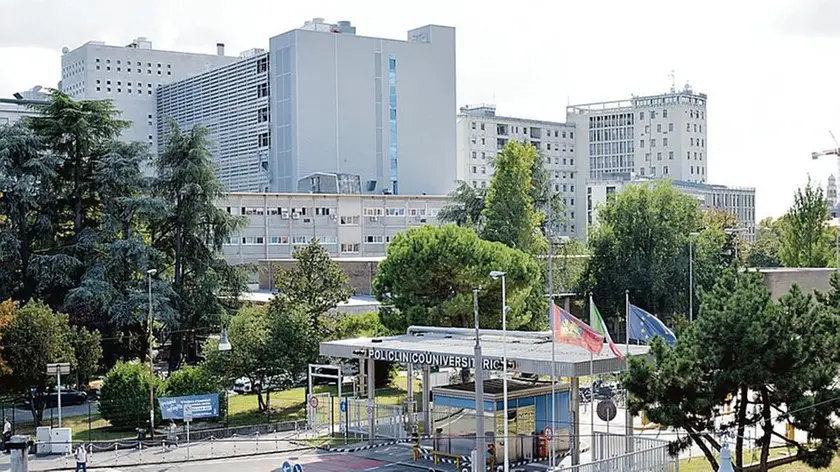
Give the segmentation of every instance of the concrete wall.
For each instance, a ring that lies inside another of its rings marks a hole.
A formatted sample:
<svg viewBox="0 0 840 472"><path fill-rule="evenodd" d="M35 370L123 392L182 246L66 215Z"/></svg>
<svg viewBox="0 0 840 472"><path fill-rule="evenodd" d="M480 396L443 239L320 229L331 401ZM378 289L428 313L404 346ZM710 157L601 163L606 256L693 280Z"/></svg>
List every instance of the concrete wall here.
<svg viewBox="0 0 840 472"><path fill-rule="evenodd" d="M750 269L757 270L763 274L765 284L770 291L773 299L777 300L789 291L794 284L799 286L805 293L812 293L815 289L826 293L830 288L829 283L831 276L836 270L833 268L774 268L770 269Z"/></svg>
<svg viewBox="0 0 840 472"><path fill-rule="evenodd" d="M335 260L348 277L350 285L356 294L360 294L367 295L372 293L372 281L375 276L378 265L381 260L377 258L357 259L342 260L340 257L333 260ZM265 260L259 262L259 288L262 290L269 290L274 289L274 279L278 270L292 268L296 262L294 259L286 259L282 260Z"/></svg>

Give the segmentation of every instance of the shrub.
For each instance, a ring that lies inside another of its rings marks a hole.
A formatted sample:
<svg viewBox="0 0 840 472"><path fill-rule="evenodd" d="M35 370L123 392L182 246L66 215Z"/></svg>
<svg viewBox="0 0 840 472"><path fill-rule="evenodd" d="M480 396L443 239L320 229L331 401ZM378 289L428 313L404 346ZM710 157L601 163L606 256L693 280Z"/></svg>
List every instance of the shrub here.
<svg viewBox="0 0 840 472"><path fill-rule="evenodd" d="M149 386L150 372L145 365L135 362L125 363L120 361L106 375L101 390L99 410L103 418L109 421L111 425L120 428L134 428L144 426L148 427L149 411ZM154 375L153 380L156 392L161 392L162 383L158 377ZM156 423L160 424L160 415L159 406L155 404Z"/></svg>

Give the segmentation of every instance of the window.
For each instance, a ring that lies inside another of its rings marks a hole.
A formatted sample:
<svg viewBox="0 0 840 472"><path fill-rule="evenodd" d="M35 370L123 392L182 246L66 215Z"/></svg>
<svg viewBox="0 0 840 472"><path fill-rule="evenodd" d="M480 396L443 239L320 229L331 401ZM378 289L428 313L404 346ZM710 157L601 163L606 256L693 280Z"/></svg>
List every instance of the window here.
<svg viewBox="0 0 840 472"><path fill-rule="evenodd" d="M669 151L669 160L673 160L674 158L674 153L673 151Z"/></svg>
<svg viewBox="0 0 840 472"><path fill-rule="evenodd" d="M650 153L646 153L645 156L645 161L650 161L651 157L651 154Z"/></svg>
<svg viewBox="0 0 840 472"><path fill-rule="evenodd" d="M644 130L645 134L649 134L650 132L650 125L645 125L645 126Z"/></svg>
<svg viewBox="0 0 840 472"><path fill-rule="evenodd" d="M486 174L486 168L487 167L483 166L481 168L481 174Z"/></svg>
<svg viewBox="0 0 840 472"><path fill-rule="evenodd" d="M663 166L663 175L667 175L669 174L669 170L668 166Z"/></svg>
<svg viewBox="0 0 840 472"><path fill-rule="evenodd" d="M267 58L260 58L257 63L257 73L262 73L267 72L268 68L268 62Z"/></svg>
<svg viewBox="0 0 840 472"><path fill-rule="evenodd" d="M661 124L657 124L657 132L662 132L662 126Z"/></svg>
<svg viewBox="0 0 840 472"><path fill-rule="evenodd" d="M691 153L689 150L687 153L687 159L691 159Z"/></svg>
<svg viewBox="0 0 840 472"><path fill-rule="evenodd" d="M691 128L690 129L691 125L692 124L688 123L686 125L686 131L689 132L690 132Z"/></svg>
<svg viewBox="0 0 840 472"><path fill-rule="evenodd" d="M694 127L694 132L698 132L698 126L695 122Z"/></svg>
<svg viewBox="0 0 840 472"><path fill-rule="evenodd" d="M257 85L257 97L260 98L268 96L268 84L266 83L261 83Z"/></svg>
<svg viewBox="0 0 840 472"><path fill-rule="evenodd" d="M694 146L694 138L692 138L694 137L690 138L690 145L693 146Z"/></svg>
<svg viewBox="0 0 840 472"><path fill-rule="evenodd" d="M650 146L651 148L656 147L656 141L655 139L651 139L650 142Z"/></svg>
<svg viewBox="0 0 840 472"><path fill-rule="evenodd" d="M384 236L382 235L368 235L365 239L365 243L368 244L380 244L384 243Z"/></svg>
<svg viewBox="0 0 840 472"><path fill-rule="evenodd" d="M306 236L293 236L292 239L292 244L295 245L305 245L309 243L308 239L310 239Z"/></svg>
<svg viewBox="0 0 840 472"><path fill-rule="evenodd" d="M698 160L698 152L695 151L694 154L694 159L697 160Z"/></svg>
<svg viewBox="0 0 840 472"><path fill-rule="evenodd" d="M289 237L287 236L271 236L270 240L270 244L275 245L288 245L289 243Z"/></svg>
<svg viewBox="0 0 840 472"><path fill-rule="evenodd" d="M471 122L471 129L475 130L476 128L476 124L475 122Z"/></svg>
<svg viewBox="0 0 840 472"><path fill-rule="evenodd" d="M650 170L650 175L652 176L656 176L656 167L651 167Z"/></svg>
<svg viewBox="0 0 840 472"><path fill-rule="evenodd" d="M258 136L258 146L261 147L269 147L270 143L270 136L268 132L263 132L265 133L260 133Z"/></svg>
<svg viewBox="0 0 840 472"><path fill-rule="evenodd" d="M337 244L337 237L335 236L323 236L319 238L320 243L324 245L333 245Z"/></svg>
<svg viewBox="0 0 840 472"><path fill-rule="evenodd" d="M471 138L471 143L474 144L478 143L477 142L476 138L474 137Z"/></svg>
<svg viewBox="0 0 840 472"><path fill-rule="evenodd" d="M390 207L392 208L387 208L386 211L387 216L400 217L406 216L405 215L405 208Z"/></svg>
<svg viewBox="0 0 840 472"><path fill-rule="evenodd" d="M570 138L574 138L574 132L570 131L569 134Z"/></svg>
<svg viewBox="0 0 840 472"><path fill-rule="evenodd" d="M701 123L699 126L699 131L702 133L703 132L702 125Z"/></svg>
<svg viewBox="0 0 840 472"><path fill-rule="evenodd" d="M341 216L340 219L340 224L343 225L358 225L360 220L360 218L357 214L357 216Z"/></svg>
<svg viewBox="0 0 840 472"><path fill-rule="evenodd" d="M360 249L360 244L358 243L342 243L340 246L340 252L343 253L358 253Z"/></svg>
<svg viewBox="0 0 840 472"><path fill-rule="evenodd" d="M481 152L481 159L484 159L482 160L486 159L486 154L485 152Z"/></svg>
<svg viewBox="0 0 840 472"><path fill-rule="evenodd" d="M662 116L663 118L667 118L668 116L668 111L667 109L663 109L662 112Z"/></svg>
<svg viewBox="0 0 840 472"><path fill-rule="evenodd" d="M690 169L690 173L693 174L694 174L694 166L691 166Z"/></svg>
<svg viewBox="0 0 840 472"><path fill-rule="evenodd" d="M426 214L426 209L424 208L410 208L409 211L409 216L425 216Z"/></svg>
<svg viewBox="0 0 840 472"><path fill-rule="evenodd" d="M331 213L331 208L325 207L316 207L315 210L315 216L329 216Z"/></svg>
<svg viewBox="0 0 840 472"><path fill-rule="evenodd" d="M574 159L572 158L569 160L569 162L570 160L569 165L574 166Z"/></svg>
<svg viewBox="0 0 840 472"><path fill-rule="evenodd" d="M480 129L483 130L485 130L485 124L483 123L480 124Z"/></svg>
<svg viewBox="0 0 840 472"><path fill-rule="evenodd" d="M472 166L472 172L473 174L477 173L477 166Z"/></svg>
<svg viewBox="0 0 840 472"><path fill-rule="evenodd" d="M366 207L363 210L363 215L367 217L379 216L383 216L385 211L384 208Z"/></svg>
<svg viewBox="0 0 840 472"><path fill-rule="evenodd" d="M644 120L644 112L640 112L639 114L639 118L640 120Z"/></svg>
<svg viewBox="0 0 840 472"><path fill-rule="evenodd" d="M669 124L668 128L669 132L673 132L674 130L674 125L673 123L669 123Z"/></svg>
<svg viewBox="0 0 840 472"><path fill-rule="evenodd" d="M258 123L264 122L268 121L268 109L266 108L261 108L259 109L258 110Z"/></svg>
<svg viewBox="0 0 840 472"><path fill-rule="evenodd" d="M650 114L650 118L651 120L656 119L656 111L651 111Z"/></svg>
<svg viewBox="0 0 840 472"><path fill-rule="evenodd" d="M305 216L307 215L307 208L305 207L294 207L290 209L293 214L297 214Z"/></svg>
<svg viewBox="0 0 840 472"><path fill-rule="evenodd" d="M699 160L702 161L703 159L703 154L701 151L699 155Z"/></svg>
<svg viewBox="0 0 840 472"><path fill-rule="evenodd" d="M657 152L657 161L661 161L662 159L662 152Z"/></svg>
<svg viewBox="0 0 840 472"><path fill-rule="evenodd" d="M645 140L641 139L643 140L640 140L640 148L644 148L645 146Z"/></svg>
<svg viewBox="0 0 840 472"><path fill-rule="evenodd" d="M663 146L667 147L669 143L669 138L665 137L667 138L663 138Z"/></svg>
<svg viewBox="0 0 840 472"><path fill-rule="evenodd" d="M472 151L471 153L471 157L474 159L478 158L477 157L477 151Z"/></svg>

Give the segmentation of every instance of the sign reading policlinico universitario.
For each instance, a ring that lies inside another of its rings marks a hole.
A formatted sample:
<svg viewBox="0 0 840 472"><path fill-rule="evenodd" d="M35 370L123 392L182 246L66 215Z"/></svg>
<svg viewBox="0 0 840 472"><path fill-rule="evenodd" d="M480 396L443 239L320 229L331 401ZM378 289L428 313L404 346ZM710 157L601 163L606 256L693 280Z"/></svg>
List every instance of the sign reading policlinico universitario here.
<svg viewBox="0 0 840 472"><path fill-rule="evenodd" d="M473 356L464 356L440 354L428 352L410 352L382 349L368 349L366 357L379 361L395 362L404 364L425 365L441 367L462 368L475 369L475 362ZM482 360L483 370L493 371L498 370L503 370L503 359L484 357ZM515 369L515 362L508 359L508 368Z"/></svg>

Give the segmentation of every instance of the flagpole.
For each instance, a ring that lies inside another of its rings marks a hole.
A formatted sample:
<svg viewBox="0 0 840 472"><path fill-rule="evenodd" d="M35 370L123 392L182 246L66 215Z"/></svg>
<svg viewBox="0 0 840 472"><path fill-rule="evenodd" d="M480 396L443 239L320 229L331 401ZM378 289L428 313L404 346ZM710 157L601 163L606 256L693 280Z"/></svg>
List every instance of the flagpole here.
<svg viewBox="0 0 840 472"><path fill-rule="evenodd" d="M629 401L629 391L625 388L625 437L625 453L630 454L633 449L633 417L630 412L628 403ZM629 371L629 364L630 352L629 348L630 332L630 311L629 290L625 290L626 327L625 367L625 371ZM632 459L628 454L628 470L631 470L632 463Z"/></svg>
<svg viewBox="0 0 840 472"><path fill-rule="evenodd" d="M551 332L551 354L552 358L551 371L551 416L549 422L553 437L557 428L556 421L556 357L555 346L556 342L555 335L555 308L553 278L553 259L552 216L553 210L552 206L551 193L549 188L549 197L547 215L548 225L547 225L549 258L548 277L549 313L549 320ZM552 436L549 446L549 466L553 468L555 460L555 441Z"/></svg>
<svg viewBox="0 0 840 472"><path fill-rule="evenodd" d="M595 385L594 374L594 355L590 350L590 431L591 435L590 444L590 451L594 445L595 427L595 394L594 389ZM590 291L589 298L589 323L590 327L594 326L594 315L592 295Z"/></svg>

